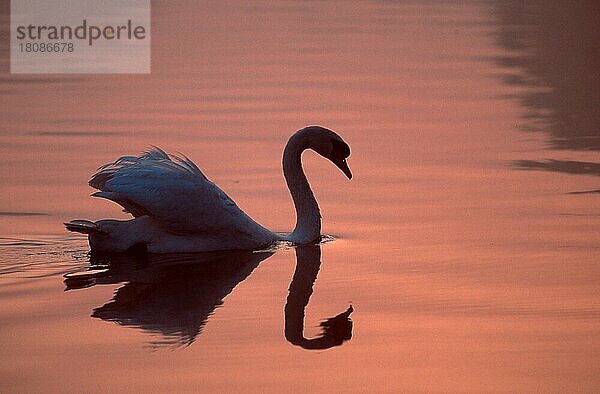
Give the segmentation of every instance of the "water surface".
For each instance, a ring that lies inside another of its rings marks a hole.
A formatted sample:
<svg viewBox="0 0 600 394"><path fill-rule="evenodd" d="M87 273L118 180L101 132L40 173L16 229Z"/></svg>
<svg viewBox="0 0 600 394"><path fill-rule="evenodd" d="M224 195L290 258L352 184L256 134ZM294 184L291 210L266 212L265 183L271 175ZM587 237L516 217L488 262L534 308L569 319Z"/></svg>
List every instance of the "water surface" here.
<svg viewBox="0 0 600 394"><path fill-rule="evenodd" d="M482 391L593 392L600 388L600 256L598 75L596 7L587 4L563 6L558 2L368 2L229 2L210 4L182 1L152 3L152 74L146 75L9 75L6 39L2 40L0 159L0 387L3 392L82 390L248 392L415 392ZM76 218L126 218L115 204L91 198L87 180L99 165L155 145L188 155L250 215L275 232L292 230L294 212L281 172L280 157L288 135L307 124L320 124L339 132L352 147L350 183L333 165L308 152L303 162L323 213L323 231L334 241L301 249L287 247L255 254L216 256L207 263L193 256L152 264L131 258L112 271L88 257L86 239L66 233L61 222ZM90 269L87 277L65 281L62 275ZM8 5L2 5L2 30L8 27Z"/></svg>

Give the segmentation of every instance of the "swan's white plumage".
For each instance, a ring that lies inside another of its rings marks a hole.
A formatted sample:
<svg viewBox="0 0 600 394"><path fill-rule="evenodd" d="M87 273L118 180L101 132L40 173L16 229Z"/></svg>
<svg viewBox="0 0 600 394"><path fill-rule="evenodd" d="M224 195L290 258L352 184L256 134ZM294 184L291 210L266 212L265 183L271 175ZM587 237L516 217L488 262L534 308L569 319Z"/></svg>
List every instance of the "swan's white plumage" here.
<svg viewBox="0 0 600 394"><path fill-rule="evenodd" d="M167 154L158 148L154 148L139 157L124 156L112 163L102 166L89 182L90 186L102 191L95 196L106 198L118 203L135 216L146 214L162 223L171 230L180 233L217 232L224 228L230 230L244 223L247 216L220 188L206 178L193 162L186 158Z"/></svg>
<svg viewBox="0 0 600 394"><path fill-rule="evenodd" d="M299 243L314 241L320 234L320 218L319 209L301 166L300 156L303 150L311 148L331 160L348 175L349 171L344 159L350 154L347 144L332 131L316 126L311 126L299 131L290 138L284 152L284 173L297 210L297 226L289 236L280 236L266 229L246 215L219 187L209 180L194 163L185 156L171 155L156 147L137 157L125 155L114 162L101 166L88 183L99 191L92 195L115 201L135 217L130 221L103 220L82 226L79 220L66 224L68 230L88 233L92 249L107 251L123 251L137 244L144 244L151 252L174 252L256 248L281 239L286 239Z"/></svg>

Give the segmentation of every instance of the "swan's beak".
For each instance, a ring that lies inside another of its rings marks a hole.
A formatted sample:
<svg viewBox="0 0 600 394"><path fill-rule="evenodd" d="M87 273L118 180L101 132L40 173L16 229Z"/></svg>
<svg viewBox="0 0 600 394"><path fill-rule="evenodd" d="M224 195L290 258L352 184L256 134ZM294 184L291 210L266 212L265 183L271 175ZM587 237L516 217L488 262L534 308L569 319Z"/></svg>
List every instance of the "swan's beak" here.
<svg viewBox="0 0 600 394"><path fill-rule="evenodd" d="M352 179L352 174L345 159L344 159L340 161L334 161L334 164L349 178L347 179Z"/></svg>

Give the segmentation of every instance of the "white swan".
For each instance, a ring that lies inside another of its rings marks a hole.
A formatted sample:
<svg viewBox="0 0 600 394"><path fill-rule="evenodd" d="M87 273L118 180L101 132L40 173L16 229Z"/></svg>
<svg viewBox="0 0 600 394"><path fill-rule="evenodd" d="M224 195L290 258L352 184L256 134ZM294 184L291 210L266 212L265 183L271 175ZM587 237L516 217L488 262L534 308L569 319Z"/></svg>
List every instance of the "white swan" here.
<svg viewBox="0 0 600 394"><path fill-rule="evenodd" d="M268 230L250 218L218 187L206 178L194 163L187 158L168 154L157 147L138 157L125 156L112 163L100 167L88 184L100 191L91 196L106 198L117 203L134 216L132 220L102 220L95 222L84 220L75 220L64 224L68 230L87 234L92 251L105 252L122 252L139 245L153 253L192 252L259 248L280 240L287 240L297 244L311 243L320 237L321 219L319 208L302 168L301 155L304 150L311 149L334 163L350 179L352 175L346 162L351 150L339 135L320 126L309 126L298 131L290 137L283 154L283 172L295 205L297 217L295 229L288 235L280 235Z"/></svg>

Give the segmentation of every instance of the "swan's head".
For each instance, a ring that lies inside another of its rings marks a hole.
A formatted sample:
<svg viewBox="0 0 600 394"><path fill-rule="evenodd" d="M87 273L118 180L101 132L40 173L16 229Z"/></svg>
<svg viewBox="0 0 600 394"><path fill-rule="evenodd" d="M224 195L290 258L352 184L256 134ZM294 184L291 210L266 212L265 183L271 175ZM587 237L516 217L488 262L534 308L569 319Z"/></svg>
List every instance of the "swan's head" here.
<svg viewBox="0 0 600 394"><path fill-rule="evenodd" d="M350 146L337 134L330 130L320 126L309 126L297 132L302 134L306 143L306 148L310 148L322 156L328 159L332 162L350 179L352 178L352 174L349 168L346 160L350 155Z"/></svg>

